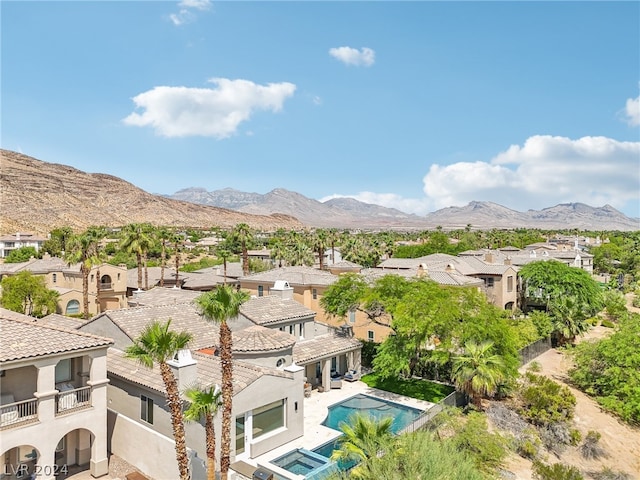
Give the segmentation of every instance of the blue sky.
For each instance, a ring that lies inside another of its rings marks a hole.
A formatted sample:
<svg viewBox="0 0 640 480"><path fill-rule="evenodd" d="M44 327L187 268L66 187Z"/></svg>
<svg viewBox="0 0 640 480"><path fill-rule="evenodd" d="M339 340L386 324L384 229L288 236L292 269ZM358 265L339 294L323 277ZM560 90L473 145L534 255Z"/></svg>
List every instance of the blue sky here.
<svg viewBox="0 0 640 480"><path fill-rule="evenodd" d="M283 2L181 1L40 2L4 0L0 5L2 35L1 146L50 162L65 164L82 170L116 175L152 193L170 194L187 187L226 188L262 193L283 187L317 200L344 195L418 214L475 200L492 201L520 211L579 201L595 206L610 204L631 216L640 216L640 2Z"/></svg>

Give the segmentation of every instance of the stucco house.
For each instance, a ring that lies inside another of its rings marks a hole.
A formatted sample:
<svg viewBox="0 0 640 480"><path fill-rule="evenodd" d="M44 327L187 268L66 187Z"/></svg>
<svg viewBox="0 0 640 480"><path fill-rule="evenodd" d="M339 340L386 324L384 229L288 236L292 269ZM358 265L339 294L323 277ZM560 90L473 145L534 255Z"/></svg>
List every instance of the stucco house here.
<svg viewBox="0 0 640 480"><path fill-rule="evenodd" d="M344 373L347 368L359 368L361 343L314 321L315 312L292 300L293 289L283 282L273 288L270 296L253 298L242 305L240 317L229 322L233 337L234 375L234 394L233 413L235 425L232 429L232 461L236 462L257 457L303 435L304 389L306 381L327 390L338 385L331 378L332 371ZM171 327L177 331L186 330L194 335L188 349L170 363L182 388L197 383L208 385L221 383L221 373L218 351L219 328L202 317L191 299L182 303L158 304L105 312L80 327L81 331L107 335L115 340L108 354L109 447L112 451L154 478L177 478L177 472L169 412L166 406L164 387L158 369L149 370L126 358L123 352L152 320L172 320ZM200 423L186 424L186 433L193 478L204 478L206 457L204 426ZM140 456L135 447L141 443L158 454ZM219 414L214 421L217 435L221 430Z"/></svg>
<svg viewBox="0 0 640 480"><path fill-rule="evenodd" d="M58 307L58 313L70 315L83 313L83 297L82 276L79 263L70 265L62 259L45 254L42 259L32 259L26 262L11 264L0 264L0 279L6 276L15 275L23 271L28 271L35 275L44 276L46 287L59 292ZM127 307L126 297L127 271L125 266L116 266L105 263L95 266L90 270L88 288L90 317L106 310Z"/></svg>
<svg viewBox="0 0 640 480"><path fill-rule="evenodd" d="M107 349L113 343L110 339L72 330L67 330L34 322L31 317L0 309L0 432L0 450L3 460L2 478L11 479L29 478L35 472L38 479L53 480L57 472L63 474L71 465L87 466L94 477L99 477L108 473L107 444Z"/></svg>
<svg viewBox="0 0 640 480"><path fill-rule="evenodd" d="M24 247L34 247L37 253L39 252L47 238L31 233L19 233L0 236L0 258L5 258L14 250Z"/></svg>

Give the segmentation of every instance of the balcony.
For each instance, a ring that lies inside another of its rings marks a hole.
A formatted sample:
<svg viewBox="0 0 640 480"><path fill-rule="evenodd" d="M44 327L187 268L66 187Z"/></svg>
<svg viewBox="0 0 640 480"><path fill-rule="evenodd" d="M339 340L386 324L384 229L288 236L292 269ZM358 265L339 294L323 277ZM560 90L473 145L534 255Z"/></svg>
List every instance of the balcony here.
<svg viewBox="0 0 640 480"><path fill-rule="evenodd" d="M35 398L16 402L7 403L0 406L0 430L2 430L15 427L20 426L38 421L38 400ZM8 398L12 396L9 395L3 395L3 400Z"/></svg>
<svg viewBox="0 0 640 480"><path fill-rule="evenodd" d="M113 290L113 284L110 282L99 283L100 287L100 291L107 290Z"/></svg>
<svg viewBox="0 0 640 480"><path fill-rule="evenodd" d="M60 392L56 395L56 416L67 414L86 409L91 407L91 396L92 386L85 386L87 387L73 388L66 388L62 387Z"/></svg>

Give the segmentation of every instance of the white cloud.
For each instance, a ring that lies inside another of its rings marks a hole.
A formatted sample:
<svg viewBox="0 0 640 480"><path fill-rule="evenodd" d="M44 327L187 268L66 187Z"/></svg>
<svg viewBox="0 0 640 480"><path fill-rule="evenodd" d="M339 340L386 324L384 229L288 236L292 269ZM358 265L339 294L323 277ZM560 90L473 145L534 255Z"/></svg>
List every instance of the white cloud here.
<svg viewBox="0 0 640 480"><path fill-rule="evenodd" d="M179 2L178 6L182 8L191 8L201 10L209 10L212 6L212 2L209 0L183 0Z"/></svg>
<svg viewBox="0 0 640 480"><path fill-rule="evenodd" d="M640 125L640 96L634 99L632 98L627 99L625 108L625 112L627 119L627 123L631 126L636 126Z"/></svg>
<svg viewBox="0 0 640 480"><path fill-rule="evenodd" d="M373 65L375 61L375 51L369 48L364 47L359 50L348 46L342 46L344 47L331 48L328 53L333 57L347 65L362 66L369 67Z"/></svg>
<svg viewBox="0 0 640 480"><path fill-rule="evenodd" d="M361 201L398 209L405 212L420 214L451 206L462 206L472 201L491 201L519 211L549 207L560 203L581 202L594 206L609 204L620 209L630 202L640 202L640 180L640 142L622 142L604 137L585 137L575 140L564 137L550 136L532 136L522 145L513 145L497 155L489 162L460 162L447 165L432 164L423 179L425 197L421 199L402 198L399 194L364 192L354 195L332 195L321 200L339 197L350 197Z"/></svg>
<svg viewBox="0 0 640 480"><path fill-rule="evenodd" d="M193 10L205 11L211 9L212 5L211 0L181 0L178 4L179 9L178 13L169 14L169 18L175 26L179 26L190 23L196 20L197 17Z"/></svg>
<svg viewBox="0 0 640 480"><path fill-rule="evenodd" d="M621 142L605 137L585 137L575 140L564 137L544 136L533 136L526 140L523 146L515 145L500 153L489 162L457 163L445 166L433 165L423 180L425 195L434 209L454 205L463 205L473 200L489 200L520 210L544 207L566 202L583 202L591 205L600 206L607 203L619 207L639 197L640 171L638 163L640 156L640 142Z"/></svg>
<svg viewBox="0 0 640 480"><path fill-rule="evenodd" d="M145 127L152 126L157 134L168 137L206 136L221 139L235 134L240 124L248 120L255 111L262 110L276 112L281 110L285 100L294 94L296 86L287 82L259 85L247 80L237 79L213 78L208 81L215 84L216 88L198 88L159 86L138 95L132 99L138 109L144 109L141 113L133 112L122 121L127 125Z"/></svg>

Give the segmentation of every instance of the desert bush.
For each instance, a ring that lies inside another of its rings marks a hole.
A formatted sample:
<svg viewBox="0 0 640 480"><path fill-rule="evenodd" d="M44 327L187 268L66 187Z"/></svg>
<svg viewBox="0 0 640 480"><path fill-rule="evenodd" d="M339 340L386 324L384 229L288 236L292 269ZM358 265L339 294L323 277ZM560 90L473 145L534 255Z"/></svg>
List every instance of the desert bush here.
<svg viewBox="0 0 640 480"><path fill-rule="evenodd" d="M602 326L605 327L610 328L614 328L615 326L615 324L611 321L607 319L603 319L601 323Z"/></svg>
<svg viewBox="0 0 640 480"><path fill-rule="evenodd" d="M565 422L573 418L576 402L575 397L566 386L561 385L546 377L528 372L524 376L525 380L521 388L520 395L522 406L519 413L531 423L540 426L548 425L560 422Z"/></svg>
<svg viewBox="0 0 640 480"><path fill-rule="evenodd" d="M570 445L575 446L579 444L582 439L582 435L580 431L574 428L573 428L569 430L570 440Z"/></svg>
<svg viewBox="0 0 640 480"><path fill-rule="evenodd" d="M535 373L539 373L542 369L542 368L539 362L535 361L532 361L527 368L527 372L528 371Z"/></svg>
<svg viewBox="0 0 640 480"><path fill-rule="evenodd" d="M539 480L583 480L584 478L580 471L575 467L558 463L551 465L547 465L541 462L534 462L533 467L533 478Z"/></svg>
<svg viewBox="0 0 640 480"><path fill-rule="evenodd" d="M540 438L547 449L558 457L566 450L567 445L571 444L572 440L570 430L567 424L562 422L557 422L541 426L539 429Z"/></svg>
<svg viewBox="0 0 640 480"><path fill-rule="evenodd" d="M598 459L607 456L606 451L599 443L601 436L599 432L591 430L588 433L579 449L581 456L586 459Z"/></svg>

